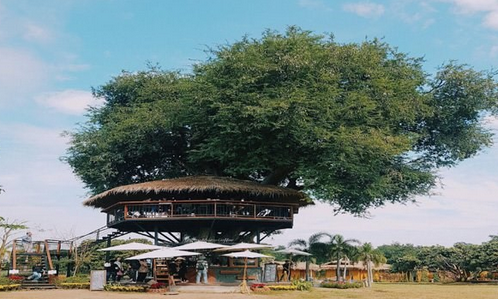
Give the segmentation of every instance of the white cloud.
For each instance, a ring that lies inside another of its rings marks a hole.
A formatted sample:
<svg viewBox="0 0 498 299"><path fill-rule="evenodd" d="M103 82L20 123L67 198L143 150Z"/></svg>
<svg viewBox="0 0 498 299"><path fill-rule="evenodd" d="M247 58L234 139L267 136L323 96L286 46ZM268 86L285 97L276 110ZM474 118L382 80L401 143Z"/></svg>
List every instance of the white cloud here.
<svg viewBox="0 0 498 299"><path fill-rule="evenodd" d="M487 27L496 30L498 30L498 9L495 10L490 12L486 14L486 16L484 17L483 24Z"/></svg>
<svg viewBox="0 0 498 299"><path fill-rule="evenodd" d="M52 108L60 112L75 115L79 115L84 113L89 106L97 106L101 104L103 100L96 99L92 96L91 92L87 91L79 90L64 90L66 91L46 93L42 95L37 97L36 100L39 104Z"/></svg>
<svg viewBox="0 0 498 299"><path fill-rule="evenodd" d="M54 37L52 32L48 29L43 27L42 26L31 23L25 23L24 26L24 32L23 37L28 41L47 43L53 41Z"/></svg>
<svg viewBox="0 0 498 299"><path fill-rule="evenodd" d="M498 1L496 0L450 0L450 2L452 2L456 5L456 9L458 13L463 13L461 14L470 13L483 12L492 11L498 9Z"/></svg>
<svg viewBox="0 0 498 299"><path fill-rule="evenodd" d="M480 13L484 14L483 19L483 25L488 28L495 30L498 30L498 0L450 0L450 2L454 4L456 13L461 14L471 14Z"/></svg>
<svg viewBox="0 0 498 299"><path fill-rule="evenodd" d="M383 5L373 3L365 2L363 3L352 3L343 5L343 9L346 11L354 13L362 17L368 18L373 17L378 17L382 15L384 13L385 9Z"/></svg>
<svg viewBox="0 0 498 299"><path fill-rule="evenodd" d="M431 3L425 2L418 2L414 3L405 1L398 1L391 4L389 8L390 12L405 23L419 26L423 29L426 29L436 22L435 16L437 11Z"/></svg>
<svg viewBox="0 0 498 299"><path fill-rule="evenodd" d="M311 9L320 10L331 11L332 9L326 5L323 1L319 0L299 0L298 3L300 6Z"/></svg>
<svg viewBox="0 0 498 299"><path fill-rule="evenodd" d="M49 66L28 51L22 49L10 48L0 48L0 103L5 102L11 104L25 95L39 88L47 82L47 74L49 70Z"/></svg>

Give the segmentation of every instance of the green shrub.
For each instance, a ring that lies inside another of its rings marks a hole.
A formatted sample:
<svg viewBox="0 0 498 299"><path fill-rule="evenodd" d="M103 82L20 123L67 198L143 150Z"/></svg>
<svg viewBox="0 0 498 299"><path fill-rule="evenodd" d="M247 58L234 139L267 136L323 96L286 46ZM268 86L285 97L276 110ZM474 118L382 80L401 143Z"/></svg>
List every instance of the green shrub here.
<svg viewBox="0 0 498 299"><path fill-rule="evenodd" d="M67 289L90 289L90 284L89 282L87 283L62 283L58 284L58 288Z"/></svg>
<svg viewBox="0 0 498 299"><path fill-rule="evenodd" d="M149 286L128 286L109 284L104 285L104 291L123 292L147 292Z"/></svg>
<svg viewBox="0 0 498 299"><path fill-rule="evenodd" d="M350 283L348 282L324 282L320 284L321 287L328 288L346 289L355 288L362 288L363 286L363 284L359 282Z"/></svg>
<svg viewBox="0 0 498 299"><path fill-rule="evenodd" d="M275 291L284 291L297 290L297 287L294 285L269 285L267 286L270 290Z"/></svg>
<svg viewBox="0 0 498 299"><path fill-rule="evenodd" d="M0 277L0 285L9 285L11 282L8 277L2 277L4 276Z"/></svg>
<svg viewBox="0 0 498 299"><path fill-rule="evenodd" d="M314 285L310 282L297 280L294 280L292 283L292 285L296 286L296 289L300 291L305 291L310 290L313 286Z"/></svg>
<svg viewBox="0 0 498 299"><path fill-rule="evenodd" d="M79 275L77 276L69 276L71 277L59 276L55 281L55 282L57 285L66 284L82 284L89 283L90 281L90 277L87 275Z"/></svg>
<svg viewBox="0 0 498 299"><path fill-rule="evenodd" d="M20 284L12 284L10 285L0 285L0 292L5 291L19 290L21 286Z"/></svg>

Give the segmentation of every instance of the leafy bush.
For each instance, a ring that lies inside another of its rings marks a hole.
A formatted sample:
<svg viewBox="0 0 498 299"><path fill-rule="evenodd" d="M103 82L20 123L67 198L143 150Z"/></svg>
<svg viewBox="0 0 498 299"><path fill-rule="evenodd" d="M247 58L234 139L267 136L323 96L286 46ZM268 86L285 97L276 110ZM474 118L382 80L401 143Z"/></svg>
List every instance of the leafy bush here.
<svg viewBox="0 0 498 299"><path fill-rule="evenodd" d="M149 286L128 286L109 284L104 285L104 291L123 292L147 292Z"/></svg>
<svg viewBox="0 0 498 299"><path fill-rule="evenodd" d="M7 277L0 277L0 285L6 285L19 284L22 280L26 279L22 276L16 275L10 275Z"/></svg>
<svg viewBox="0 0 498 299"><path fill-rule="evenodd" d="M77 275L79 276L61 277L58 280L62 283L89 283L90 281L90 277L87 275Z"/></svg>
<svg viewBox="0 0 498 299"><path fill-rule="evenodd" d="M362 288L363 286L363 284L359 282L350 283L348 282L332 282L328 281L320 284L321 287L328 288L346 289L353 288Z"/></svg>
<svg viewBox="0 0 498 299"><path fill-rule="evenodd" d="M9 285L0 285L0 292L5 291L19 290L21 286L20 284L11 284Z"/></svg>
<svg viewBox="0 0 498 299"><path fill-rule="evenodd" d="M58 288L67 289L89 289L90 287L90 283L60 283L59 285L58 283Z"/></svg>
<svg viewBox="0 0 498 299"><path fill-rule="evenodd" d="M275 291L282 291L297 290L297 287L294 285L269 285L267 286L270 290Z"/></svg>
<svg viewBox="0 0 498 299"><path fill-rule="evenodd" d="M301 291L305 291L310 290L313 286L313 284L311 282L305 281L296 280L292 282L292 285L296 286L297 290Z"/></svg>

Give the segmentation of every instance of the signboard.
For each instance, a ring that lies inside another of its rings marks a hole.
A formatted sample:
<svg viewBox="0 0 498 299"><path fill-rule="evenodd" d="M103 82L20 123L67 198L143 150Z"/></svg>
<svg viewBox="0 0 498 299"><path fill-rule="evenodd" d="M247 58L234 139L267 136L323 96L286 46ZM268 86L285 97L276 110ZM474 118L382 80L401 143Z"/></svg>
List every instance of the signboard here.
<svg viewBox="0 0 498 299"><path fill-rule="evenodd" d="M264 271L264 276L263 278L264 282L276 282L277 280L277 264L276 264L270 263L272 264L265 264Z"/></svg>
<svg viewBox="0 0 498 299"><path fill-rule="evenodd" d="M91 271L90 282L90 290L93 291L99 290L103 290L106 283L106 270L93 270Z"/></svg>

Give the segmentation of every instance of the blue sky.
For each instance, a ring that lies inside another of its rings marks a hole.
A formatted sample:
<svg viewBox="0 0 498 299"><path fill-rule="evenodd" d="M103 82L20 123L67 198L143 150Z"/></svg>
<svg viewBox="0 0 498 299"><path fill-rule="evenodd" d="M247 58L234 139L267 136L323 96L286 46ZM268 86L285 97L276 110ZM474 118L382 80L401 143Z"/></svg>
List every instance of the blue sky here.
<svg viewBox="0 0 498 299"><path fill-rule="evenodd" d="M356 1L296 0L183 1L121 0L46 0L42 1L0 0L0 183L7 192L0 194L0 215L11 220L27 221L36 239L70 237L86 233L105 224L105 217L97 210L83 207L81 203L88 196L83 185L59 159L65 152L68 140L60 134L84 121L85 107L101 103L91 97L91 88L104 84L123 70L134 71L145 69L147 62L158 63L164 69L188 72L193 64L206 59L205 48L234 42L245 35L258 38L265 29L283 30L291 24L316 33L333 33L338 43L360 42L367 38L380 38L411 56L426 58L425 69L429 74L435 72L438 66L451 60L468 64L479 70L498 68L498 0ZM285 244L295 238L305 238L318 231L343 234L346 238L355 238L378 245L391 243L395 241L420 245L440 244L448 246L460 241L478 243L488 240L488 235L498 233L496 214L498 210L498 173L494 170L498 160L498 150L495 146L452 169L441 171L444 187L436 190L437 196L417 198L419 204L391 205L372 211L370 219L360 219L345 215L333 216L332 208L322 204L302 210L296 219L294 228L269 240L275 244ZM489 118L489 128L498 128L498 121Z"/></svg>

